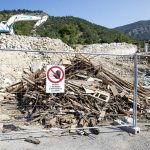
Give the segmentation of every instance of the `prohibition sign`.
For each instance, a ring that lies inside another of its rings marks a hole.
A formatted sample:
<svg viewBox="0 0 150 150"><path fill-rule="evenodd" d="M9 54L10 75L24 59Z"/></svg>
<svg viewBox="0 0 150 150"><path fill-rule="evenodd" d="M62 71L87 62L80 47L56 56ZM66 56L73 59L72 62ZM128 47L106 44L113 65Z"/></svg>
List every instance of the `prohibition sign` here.
<svg viewBox="0 0 150 150"><path fill-rule="evenodd" d="M49 69L47 72L47 77L49 81L53 83L57 83L61 82L64 78L64 72L62 68L58 66L53 66L50 68ZM49 73L51 72L58 77L59 80L58 81L54 81L50 78ZM60 70L62 74L62 77L61 78L59 77L58 76L53 70L55 68L56 68Z"/></svg>

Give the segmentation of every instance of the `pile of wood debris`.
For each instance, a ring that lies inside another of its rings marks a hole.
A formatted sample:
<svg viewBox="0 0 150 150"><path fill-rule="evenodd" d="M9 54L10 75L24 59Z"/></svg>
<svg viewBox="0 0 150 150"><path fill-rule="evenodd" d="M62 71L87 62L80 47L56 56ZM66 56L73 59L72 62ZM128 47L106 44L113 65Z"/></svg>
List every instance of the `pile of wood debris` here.
<svg viewBox="0 0 150 150"><path fill-rule="evenodd" d="M30 71L25 71L22 81L11 86L7 88L7 92L17 95L18 106L21 111L26 114L27 120L33 122L37 121L41 122L44 126L49 127L67 128L86 127L92 127L97 125L105 120L111 120L115 119L119 116L128 116L132 115L133 111L133 84L129 82L123 80L119 78L104 68L99 65L95 65L89 60L82 56L75 56L75 58L65 65L65 93L61 94L48 94L45 92L46 86L46 77L44 69L43 70L39 70L34 73L28 72ZM138 111L140 115L145 109L150 108L150 103L147 98L150 96L150 91L146 89L145 90L142 86L138 86ZM92 130L96 133L98 133L98 130Z"/></svg>

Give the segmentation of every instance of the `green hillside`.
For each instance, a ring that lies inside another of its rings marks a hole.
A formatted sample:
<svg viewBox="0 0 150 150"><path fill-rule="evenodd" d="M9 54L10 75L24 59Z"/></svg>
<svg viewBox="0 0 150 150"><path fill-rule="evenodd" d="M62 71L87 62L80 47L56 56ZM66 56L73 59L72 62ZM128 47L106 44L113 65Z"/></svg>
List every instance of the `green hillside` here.
<svg viewBox="0 0 150 150"><path fill-rule="evenodd" d="M133 38L121 32L98 25L92 23L83 19L75 17L70 16L62 17L57 17L49 16L48 20L40 27L39 27L37 31L38 35L43 36L41 37L59 38L70 45L75 44L84 44L103 43L120 42L124 42L131 43L136 42ZM25 22L18 22L14 24L15 32L16 34L21 35L31 35L31 31L33 26L35 22L31 21L27 21ZM11 17L12 15L17 14L22 14L20 13L27 14L44 14L44 12L40 11L20 10L3 10L5 11L0 11L0 21L4 21Z"/></svg>
<svg viewBox="0 0 150 150"><path fill-rule="evenodd" d="M150 40L150 20L146 20L148 21L140 21L130 24L115 28L116 30L124 32L129 35L135 38L143 40Z"/></svg>

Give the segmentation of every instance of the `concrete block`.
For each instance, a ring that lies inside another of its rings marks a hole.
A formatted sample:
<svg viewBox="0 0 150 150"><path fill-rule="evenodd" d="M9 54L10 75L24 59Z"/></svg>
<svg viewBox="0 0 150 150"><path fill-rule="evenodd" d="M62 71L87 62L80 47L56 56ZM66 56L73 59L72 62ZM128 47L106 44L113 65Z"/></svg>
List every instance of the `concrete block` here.
<svg viewBox="0 0 150 150"><path fill-rule="evenodd" d="M113 125L117 125L118 127L119 128L124 131L128 132L129 133L135 134L140 133L140 128L138 127L134 127L126 123L121 120L117 119L119 120L114 120Z"/></svg>
<svg viewBox="0 0 150 150"><path fill-rule="evenodd" d="M140 133L140 128L138 127L126 126L122 126L118 128L120 128L120 129L129 133L135 134L135 135L139 133Z"/></svg>

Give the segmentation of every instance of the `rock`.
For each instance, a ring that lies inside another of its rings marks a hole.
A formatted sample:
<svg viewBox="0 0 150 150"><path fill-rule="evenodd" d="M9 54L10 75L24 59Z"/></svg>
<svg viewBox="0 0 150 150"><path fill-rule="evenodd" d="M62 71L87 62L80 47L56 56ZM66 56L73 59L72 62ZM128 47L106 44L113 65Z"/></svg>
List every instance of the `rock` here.
<svg viewBox="0 0 150 150"><path fill-rule="evenodd" d="M40 144L40 140L37 139L31 136L27 137L29 138L25 138L25 141L28 142L35 144Z"/></svg>
<svg viewBox="0 0 150 150"><path fill-rule="evenodd" d="M150 114L147 114L146 117L146 119L150 120Z"/></svg>
<svg viewBox="0 0 150 150"><path fill-rule="evenodd" d="M4 84L8 85L8 86L12 84L12 81L9 79L7 77L4 81Z"/></svg>
<svg viewBox="0 0 150 150"><path fill-rule="evenodd" d="M125 116L123 121L128 124L133 124L133 118L126 116Z"/></svg>
<svg viewBox="0 0 150 150"><path fill-rule="evenodd" d="M3 129L3 123L0 123L0 133Z"/></svg>
<svg viewBox="0 0 150 150"><path fill-rule="evenodd" d="M37 61L36 61L32 63L31 66L31 70L32 72L36 72L37 70L41 70L42 69L44 65L43 62Z"/></svg>
<svg viewBox="0 0 150 150"><path fill-rule="evenodd" d="M23 71L25 75L26 74L30 75L31 73L32 72L28 69L26 67Z"/></svg>
<svg viewBox="0 0 150 150"><path fill-rule="evenodd" d="M71 129L68 131L71 133L76 133L75 127L76 129L77 125L76 124L72 124L74 125L71 125Z"/></svg>
<svg viewBox="0 0 150 150"><path fill-rule="evenodd" d="M0 121L8 121L12 118L10 116L5 114L1 114L0 117Z"/></svg>
<svg viewBox="0 0 150 150"><path fill-rule="evenodd" d="M125 122L121 121L123 120L117 119L115 120L114 120L112 124L115 125L125 125Z"/></svg>
<svg viewBox="0 0 150 150"><path fill-rule="evenodd" d="M0 95L0 101L3 101L4 100L4 96Z"/></svg>
<svg viewBox="0 0 150 150"><path fill-rule="evenodd" d="M150 114L150 109L146 109L146 112Z"/></svg>
<svg viewBox="0 0 150 150"><path fill-rule="evenodd" d="M71 61L66 59L63 59L61 60L62 62L61 61L62 65L71 65Z"/></svg>

